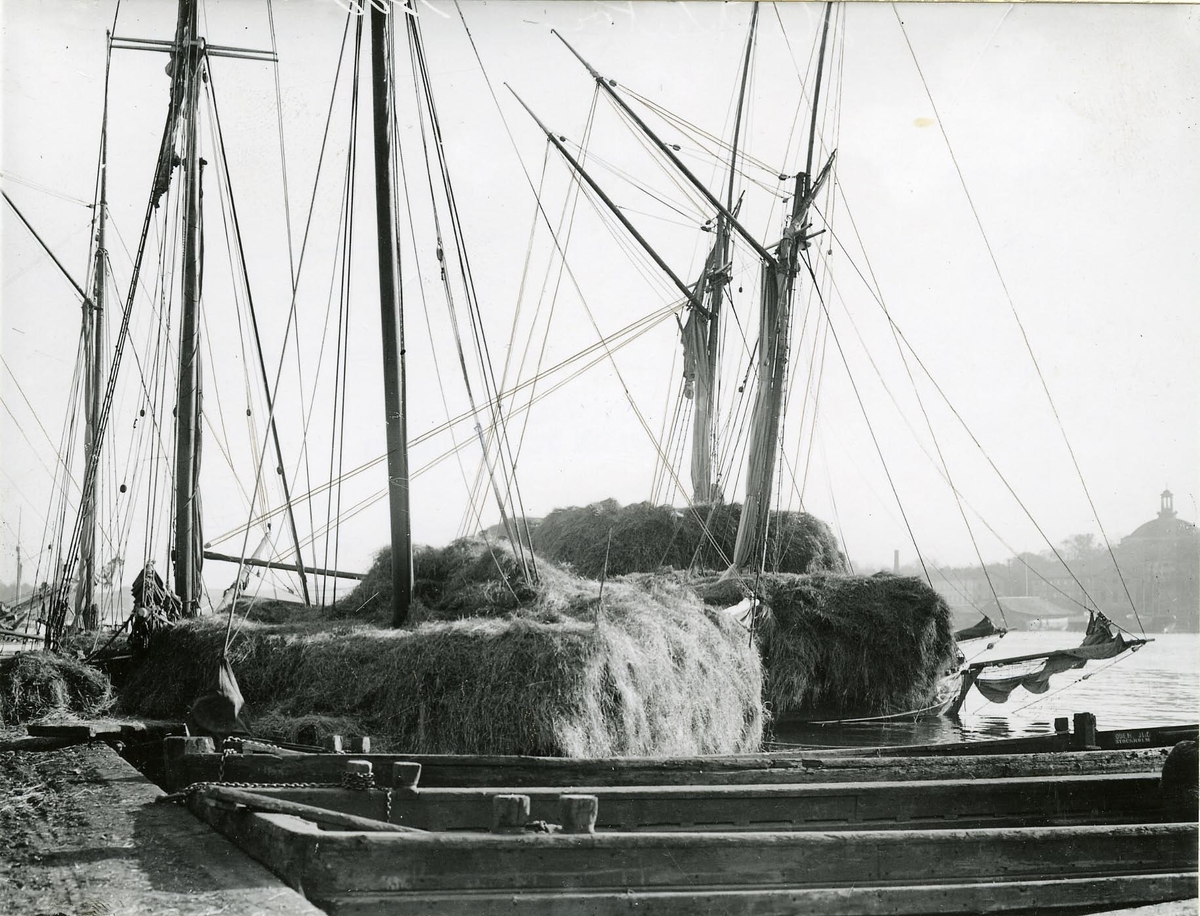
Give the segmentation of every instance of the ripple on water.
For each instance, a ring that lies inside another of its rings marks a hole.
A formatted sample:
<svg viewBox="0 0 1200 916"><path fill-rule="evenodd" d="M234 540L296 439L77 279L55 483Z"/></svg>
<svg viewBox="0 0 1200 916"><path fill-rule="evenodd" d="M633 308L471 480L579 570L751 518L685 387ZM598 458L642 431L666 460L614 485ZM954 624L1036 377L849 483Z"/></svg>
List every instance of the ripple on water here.
<svg viewBox="0 0 1200 916"><path fill-rule="evenodd" d="M1110 729L1195 723L1200 716L1200 642L1198 634L1163 634L1138 651L1055 676L1046 694L1036 696L1019 687L1005 704L991 704L976 691L971 692L958 719L936 718L914 722L874 723L834 726L790 726L777 731L777 740L811 745L858 746L952 742L1026 736L1053 733L1055 718L1086 711L1095 714L1099 729ZM1079 644L1084 634L1071 632L1012 632L978 659L1019 655Z"/></svg>

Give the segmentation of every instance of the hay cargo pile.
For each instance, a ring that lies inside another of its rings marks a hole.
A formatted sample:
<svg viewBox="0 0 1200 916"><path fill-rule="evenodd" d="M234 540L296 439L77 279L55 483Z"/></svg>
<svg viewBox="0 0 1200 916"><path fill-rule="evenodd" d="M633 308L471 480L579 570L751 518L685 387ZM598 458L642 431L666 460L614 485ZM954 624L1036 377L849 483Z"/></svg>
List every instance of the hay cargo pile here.
<svg viewBox="0 0 1200 916"><path fill-rule="evenodd" d="M761 664L741 629L674 582L608 580L598 607L598 583L572 576L542 560L536 587L517 586L517 561L507 548L471 540L422 553L420 624L398 631L353 621L302 622L290 625L242 624L230 651L233 667L249 707L252 725L271 723L276 731L307 717L342 717L389 749L419 753L465 753L582 756L731 753L757 750L762 735ZM211 683L223 642L223 621L199 619L166 631L122 690L122 707L146 716L178 717ZM388 558L382 555L362 588L382 592ZM347 598L347 607L363 607L364 594Z"/></svg>
<svg viewBox="0 0 1200 916"><path fill-rule="evenodd" d="M884 715L923 708L932 703L938 682L950 666L957 651L952 636L949 607L933 589L917 578L879 574L872 576L767 576L762 591L771 611L759 634L766 680L764 698L775 719L804 718L812 719Z"/></svg>
<svg viewBox="0 0 1200 916"><path fill-rule="evenodd" d="M694 565L700 569L725 569L732 554L742 508L740 504L700 505L691 510L640 503L622 507L612 499L586 506L558 509L543 518L533 530L534 547L553 561L568 565L581 575L598 579L606 568L609 575L657 571L664 568L687 569ZM846 572L846 559L828 525L806 512L772 512L766 560L768 571L797 573ZM707 525L711 539L703 531Z"/></svg>
<svg viewBox="0 0 1200 916"><path fill-rule="evenodd" d="M111 683L103 673L79 661L43 652L26 652L0 660L0 726L13 726L49 716L75 716L86 718L102 714L112 703Z"/></svg>

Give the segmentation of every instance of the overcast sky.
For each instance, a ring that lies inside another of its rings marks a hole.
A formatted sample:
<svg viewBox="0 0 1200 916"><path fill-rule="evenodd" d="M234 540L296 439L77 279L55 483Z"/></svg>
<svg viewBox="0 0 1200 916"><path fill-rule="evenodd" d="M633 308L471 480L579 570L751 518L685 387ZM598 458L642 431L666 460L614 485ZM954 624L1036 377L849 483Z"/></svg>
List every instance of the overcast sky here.
<svg viewBox="0 0 1200 916"><path fill-rule="evenodd" d="M827 337L815 440L807 445L816 390L804 393L818 306L803 275L797 291L795 383L785 431L784 499L836 524L853 561L868 568L915 556L894 491L923 553L942 563L971 563L974 553L933 444L941 449L986 560L1046 547L1009 486L1052 541L1099 529L1028 348L1032 349L1105 531L1115 540L1154 515L1165 486L1182 516L1194 522L1200 479L1200 302L1200 10L1196 6L852 3L837 9L819 150L837 147L836 186L818 202L824 239L814 251L837 344ZM549 31L556 27L602 73L712 134L727 137L749 5L708 3L462 3L462 10L500 104L495 104L452 3L420 4L434 89L493 360L513 377L531 331L547 367L678 298L668 281L637 265L587 201L579 203L564 276L547 333L555 282L550 242L524 171L543 183L544 209L557 222L568 186L564 166L502 85L508 82L555 132L581 143L595 90L587 74ZM111 2L7 3L3 2L3 187L81 283L86 277L89 226ZM681 359L675 320L669 320L531 408L517 475L529 514L613 497L626 504L652 497L656 448L642 423L660 437L678 391ZM70 383L79 324L78 298L7 208L3 212L0 529L0 579L13 579L18 518L26 557L39 550ZM268 63L216 59L211 72L269 365L278 361L290 294L274 70ZM784 201L776 176L801 171L819 4L762 5L745 141L762 168L747 168L744 221L767 242L778 238ZM249 512L235 478L252 487L255 429L245 430L247 376L229 274L212 139L206 132L206 336L212 361L206 410L223 446L205 448L205 539L237 529ZM413 439L468 407L436 269L406 45L398 38L402 141L414 210L404 270ZM290 0L274 7L294 258L304 231L346 12L334 0ZM109 245L119 283L127 284L169 96L164 54L114 52L110 104L110 204L118 239ZM683 278L694 280L711 237L698 230L711 213L689 200L602 100L588 145L598 178ZM384 453L371 228L356 234L345 469ZM326 316L349 119L344 84L336 105L297 302L311 386ZM418 542L444 543L462 530L477 446L413 480L413 529ZM305 463L293 343L278 400L287 463L300 493L329 479L329 393L317 395ZM267 14L250 0L208 1L202 25L211 44L270 48ZM386 540L386 509L377 502L343 527L336 563L359 570ZM109 484L143 482L129 456L139 399L129 382L113 412L119 454ZM171 4L124 2L117 35L171 39ZM979 443L979 450L910 357L906 365L863 276L870 277L906 338ZM736 256L734 307L752 346L757 273L752 258ZM694 136L655 120L699 174L719 188L722 174ZM386 481L380 465L348 485L342 508L374 495ZM361 134L358 216L371 218L369 134ZM445 434L413 445L412 466L423 467L452 445ZM746 362L735 339L726 346L727 405ZM137 360L150 364L148 308L133 323ZM476 520L496 522L494 502ZM240 536L215 547L236 553Z"/></svg>

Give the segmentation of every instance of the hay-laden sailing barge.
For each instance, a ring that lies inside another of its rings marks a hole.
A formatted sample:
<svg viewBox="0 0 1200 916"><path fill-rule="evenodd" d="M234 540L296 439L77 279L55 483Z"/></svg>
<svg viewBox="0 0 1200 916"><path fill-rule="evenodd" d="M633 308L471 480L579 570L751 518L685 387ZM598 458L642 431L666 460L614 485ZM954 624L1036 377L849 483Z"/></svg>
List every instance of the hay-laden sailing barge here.
<svg viewBox="0 0 1200 916"><path fill-rule="evenodd" d="M1155 754L1095 751L1095 724L1084 719L1055 737L1072 759L1040 761L1043 773L1025 778L1003 776L1003 765L957 760L958 770L908 758L858 766L828 755L690 756L682 759L570 761L495 757L372 757L361 735L354 755L316 754L260 741L223 741L220 754L210 738L174 736L164 746L167 762L192 810L331 913L690 913L716 906L727 912L912 913L1080 909L1178 899L1196 894L1194 800L1164 791ZM633 639L653 644L655 629L683 620L715 653L666 639L652 655L669 657L679 676L670 710L642 729L653 740L669 730L713 738L715 699L696 687L697 676L728 690L728 666L740 663L745 676L727 711L738 722L725 739L736 749L757 743L762 711L755 651L723 610L715 621L684 598L652 607L653 586L613 581L592 600L593 583L542 570L540 594L525 570L537 561L514 536L512 553L494 576L488 549L441 563L444 580L460 590L442 598L452 604L472 585L493 605L534 603L542 616L514 614L502 627L451 622L418 632L305 634L298 623L260 642L244 639L247 668L297 694L314 680L315 643L338 644L347 664L324 676L347 686L390 640L395 648L393 679L419 669L445 702L461 701L481 666L477 655L453 651L457 639L502 655L485 637L502 628L509 649L523 638L532 655L500 673L507 679L536 673L523 695L481 700L466 723L482 731L501 705L517 721L537 706L530 692L555 693L569 677L592 679L595 689L565 697L568 708L599 696L584 743L555 751L626 750L594 743L640 679L654 680L653 665L635 665ZM196 6L182 0L174 59L165 174L174 168L176 138L184 139L183 168L199 178L193 130L174 119L203 80L204 46L196 31ZM771 322L785 322L804 229L804 202L814 188L804 176L786 239L771 257L764 311ZM388 137L387 15L371 8L380 144ZM769 486L746 505L732 563L764 550ZM198 678L232 657L229 637L217 630L208 642L183 648L177 672ZM564 652L565 635L595 642L604 627L626 628L627 638L596 665L584 652ZM403 535L388 570L401 608L414 587ZM770 469L779 413L756 420L755 462ZM412 712L369 682L356 702L385 716ZM775 626L783 629L795 580L779 580L774 597ZM785 376L782 358L765 368L765 403L779 398ZM453 784L455 767L491 774L483 789ZM177 534L177 561L192 565L201 539ZM198 183L186 190L187 235L194 236ZM403 444L402 425L389 395L389 441ZM399 395L404 387L394 340L386 358ZM394 281L381 280L385 310L397 315ZM191 519L195 490L177 491L180 514ZM528 667L560 656L567 670L545 674ZM389 490L408 482L403 464L390 466ZM201 635L204 622L177 628L171 638ZM1175 735L1126 739L1125 746L1159 744ZM442 682L455 655L457 694ZM380 245L393 241L393 223L381 220ZM176 572L176 583L196 583L194 567ZM195 439L183 467L194 484ZM669 722L682 706L698 723ZM387 150L378 153L377 172L391 172ZM387 212L391 193L379 193L379 213ZM419 720L417 734L446 724ZM267 653L282 664L274 671L264 666ZM752 595L752 619L762 595Z"/></svg>
<svg viewBox="0 0 1200 916"><path fill-rule="evenodd" d="M771 504L786 392L794 290L804 270L813 273L806 254L815 235L811 209L832 173L836 150L816 169L817 118L830 17L827 9L820 40L805 168L795 175L790 210L779 241L765 246L738 221L734 191L741 117L758 13L754 13L747 42L724 202L717 199L600 74L585 62L597 85L714 210L715 240L698 282L687 285L649 245L619 207L612 214L646 250L684 296L685 382L694 404L691 513L703 533L703 548L716 548L733 586L728 604L740 609L748 599L750 628L762 631L770 706L779 720L908 717L956 709L973 683L994 699L1018 683L1037 689L1055 672L1141 644L1111 632L1103 619L1094 622L1085 645L1043 658L1025 657L963 666L936 595L912 602L913 584L901 580L823 577L802 581L767 577L773 518ZM171 97L143 238L151 227L151 213L174 192L182 226L181 335L175 427L173 570L170 586L181 595L184 616L193 616L200 603L199 565L205 553L199 531L199 284L201 273L201 164L196 134L206 55L254 56L248 52L206 45L198 35L194 5L181 5L175 44L116 39L113 46L171 50ZM395 157L387 142L394 133L393 77L386 47L380 46L372 57L383 96L375 100L375 161L388 470L393 548L389 564L394 624L406 620L413 589L405 423L402 325L396 281ZM712 426L721 316L726 293L730 247L735 236L760 258L762 275L759 330L744 500L732 546L722 550L710 528L720 508ZM49 645L57 642L73 602L80 620L91 605L86 587L94 581L94 490L99 449L117 367L114 362L105 396L88 425L87 467L81 511L50 606ZM524 515L510 496L515 487L513 473L492 467L505 456L503 432L490 444L482 438L484 457L521 579L532 589L539 574ZM271 395L267 397L269 433L262 450L275 452L297 574L307 601L308 581L290 496ZM545 135L602 201L612 203L553 131ZM103 292L104 182L100 183L96 296ZM434 109L418 33L413 46L435 135ZM504 430L498 399L492 397L493 430ZM138 281L138 260L125 308L128 319ZM288 565L241 557L237 582L242 583L243 564ZM89 382L88 404L96 405L100 384ZM920 609L900 622L902 608ZM512 578L501 568L497 583ZM259 350L263 379L269 376ZM87 378L99 372L92 360ZM79 597L70 594L77 578Z"/></svg>

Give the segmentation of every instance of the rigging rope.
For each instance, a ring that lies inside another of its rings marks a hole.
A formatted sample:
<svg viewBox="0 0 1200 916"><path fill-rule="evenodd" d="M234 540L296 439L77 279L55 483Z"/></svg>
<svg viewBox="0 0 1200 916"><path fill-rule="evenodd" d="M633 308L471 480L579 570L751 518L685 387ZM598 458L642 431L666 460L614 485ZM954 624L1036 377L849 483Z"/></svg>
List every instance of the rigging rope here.
<svg viewBox="0 0 1200 916"><path fill-rule="evenodd" d="M834 233L833 236L839 247L849 260L855 271L882 310L893 331L902 341L916 363L942 400L997 476L1058 561L1087 598L1092 601L1084 585L1076 576L1024 502L1018 495L1008 479L1001 471L931 372L897 323L879 296L850 256L838 234ZM974 510L976 515L1001 542L1011 552L1020 559L1015 550L1008 545L986 521L979 512ZM847 208L847 216L857 236L857 227L843 189L839 184L839 189ZM1056 589L1067 598L1066 593ZM1074 598L1070 598L1074 603L1078 603Z"/></svg>
<svg viewBox="0 0 1200 916"><path fill-rule="evenodd" d="M1079 480L1125 594L1143 635L1145 631L1141 618L1115 556L1110 540L1107 535L1058 411L1050 392L1047 381L1035 354L1023 323L1016 309L1015 303L983 226L982 220L968 189L962 170L955 155L943 122L896 5L892 2L891 6L934 114L934 119L937 124L992 265L1032 363Z"/></svg>
<svg viewBox="0 0 1200 916"><path fill-rule="evenodd" d="M833 326L825 300L818 290L818 300L824 313L838 352L847 371L847 375L879 457L911 541L921 563L927 582L932 586L930 577L901 501L893 479L883 456L879 442L868 416L856 382L851 374L845 352L836 331ZM805 257L803 261L814 283L817 284L816 277L809 259Z"/></svg>
<svg viewBox="0 0 1200 916"><path fill-rule="evenodd" d="M475 427L496 498L502 521L527 581L536 580L537 572L527 529L523 539L519 527L526 517L521 501L520 490L512 473L513 457L498 399L498 388L481 316L452 181L444 152L444 143L421 38L419 21L415 15L407 17L410 51L415 73L419 74L420 88L425 107L418 106L418 119L423 140L425 136L425 121L422 110L428 114L429 127L433 137L460 278L463 284L468 317L486 397L493 404L494 424L497 428L499 460L508 464L502 469L503 489L495 477L495 470L480 423L476 419ZM443 262L442 281L469 403L476 410L476 400L465 361L449 277L445 269L444 252L426 142L426 169L429 180L439 260ZM517 518L510 522L507 506L515 509Z"/></svg>

